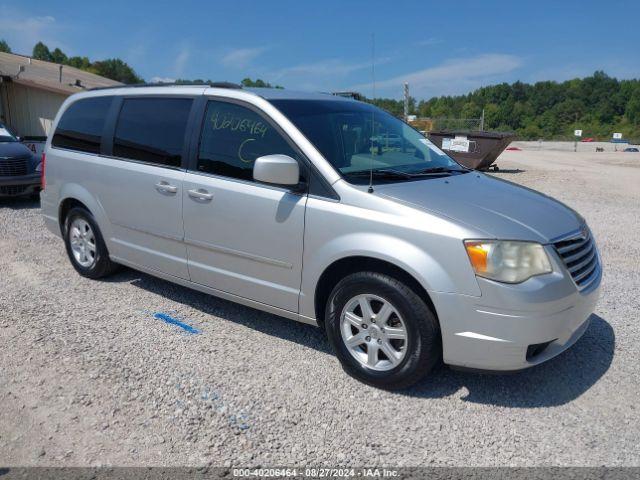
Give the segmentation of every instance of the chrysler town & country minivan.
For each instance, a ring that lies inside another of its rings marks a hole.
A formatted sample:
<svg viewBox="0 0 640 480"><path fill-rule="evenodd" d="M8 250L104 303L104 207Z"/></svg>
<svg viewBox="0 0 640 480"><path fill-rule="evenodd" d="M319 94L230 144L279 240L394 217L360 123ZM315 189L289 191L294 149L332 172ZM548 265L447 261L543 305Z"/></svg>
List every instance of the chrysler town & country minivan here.
<svg viewBox="0 0 640 480"><path fill-rule="evenodd" d="M327 94L307 94L278 89L242 89L227 83L204 86L150 86L103 89L73 95L61 106L45 149L42 208L47 228L64 239L70 261L79 274L96 280L124 265L176 283L295 320L322 326L345 371L364 382L384 388L401 388L418 381L440 361L454 367L505 372L523 369L550 359L571 346L586 330L597 300L601 277L601 263L592 233L581 216L563 204L537 192L462 167L410 126L370 104Z"/></svg>

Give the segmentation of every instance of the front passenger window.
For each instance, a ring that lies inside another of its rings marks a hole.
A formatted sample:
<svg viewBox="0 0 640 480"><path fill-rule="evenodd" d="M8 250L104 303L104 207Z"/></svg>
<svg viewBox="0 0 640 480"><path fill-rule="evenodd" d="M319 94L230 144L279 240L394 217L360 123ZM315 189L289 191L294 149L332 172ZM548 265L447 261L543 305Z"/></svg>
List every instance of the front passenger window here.
<svg viewBox="0 0 640 480"><path fill-rule="evenodd" d="M253 164L258 157L273 154L283 154L298 159L298 155L284 138L264 119L254 111L237 104L217 101L209 101L207 107L201 135L197 166L198 171L245 180L253 180Z"/></svg>

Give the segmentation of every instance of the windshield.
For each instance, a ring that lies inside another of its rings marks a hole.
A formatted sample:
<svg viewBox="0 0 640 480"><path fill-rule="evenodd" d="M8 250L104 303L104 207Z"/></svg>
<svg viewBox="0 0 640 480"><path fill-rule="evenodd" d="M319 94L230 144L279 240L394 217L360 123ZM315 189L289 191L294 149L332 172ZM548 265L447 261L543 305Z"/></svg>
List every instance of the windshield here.
<svg viewBox="0 0 640 480"><path fill-rule="evenodd" d="M419 177L422 178L429 173L444 175L453 171L464 171L464 169L421 134L403 122L382 110L366 103L340 100L297 100L284 99L271 101L282 113L290 119L347 181L354 183L365 184L369 182L368 172L373 169L375 181L401 181Z"/></svg>
<svg viewBox="0 0 640 480"><path fill-rule="evenodd" d="M16 142L17 140L8 130L4 125L0 124L0 142Z"/></svg>

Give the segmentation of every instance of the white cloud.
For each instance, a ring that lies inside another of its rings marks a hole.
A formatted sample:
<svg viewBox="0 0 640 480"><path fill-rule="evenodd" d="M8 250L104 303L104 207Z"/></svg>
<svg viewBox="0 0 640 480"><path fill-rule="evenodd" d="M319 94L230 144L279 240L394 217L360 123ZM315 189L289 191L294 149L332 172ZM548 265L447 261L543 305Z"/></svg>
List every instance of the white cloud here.
<svg viewBox="0 0 640 480"><path fill-rule="evenodd" d="M191 48L187 45L183 45L180 50L174 61L173 66L173 72L176 77L183 77L185 72L186 66L191 56Z"/></svg>
<svg viewBox="0 0 640 480"><path fill-rule="evenodd" d="M357 72L371 69L371 62L347 62L341 59L333 58L310 63L300 64L284 68L264 74L268 78L280 82L292 88L306 90L318 90L325 91L344 88L345 83L344 79L350 75ZM376 68L381 65L390 61L391 59L387 57L376 59Z"/></svg>
<svg viewBox="0 0 640 480"><path fill-rule="evenodd" d="M313 63L303 64L287 67L279 71L277 75L281 77L296 75L335 76L335 75L342 76L366 68L371 68L371 62L365 63L347 63L338 59L328 59Z"/></svg>
<svg viewBox="0 0 640 480"><path fill-rule="evenodd" d="M500 81L500 76L511 72L522 65L522 60L514 55L502 54L483 54L472 57L452 59L440 65L412 72L375 83L379 94L397 97L401 94L403 83L408 82L412 95L422 98L440 95L450 95L464 93L491 82ZM356 85L354 89L365 92L371 90L371 83Z"/></svg>
<svg viewBox="0 0 640 480"><path fill-rule="evenodd" d="M20 11L4 6L0 6L0 37L6 40L13 52L26 55L30 55L35 44L40 41L44 42L52 51L56 47L60 48L68 54L70 49L64 43L59 40L58 35L63 28L57 21L55 17L49 15L39 16L30 15Z"/></svg>
<svg viewBox="0 0 640 480"><path fill-rule="evenodd" d="M258 47L254 48L243 48L231 50L222 57L219 61L225 66L231 68L244 68L250 64L251 62L265 51L267 47Z"/></svg>
<svg viewBox="0 0 640 480"><path fill-rule="evenodd" d="M437 45L443 43L442 39L435 38L431 37L433 38L428 38L417 42L416 44L423 47L428 46L432 46Z"/></svg>
<svg viewBox="0 0 640 480"><path fill-rule="evenodd" d="M155 76L151 78L150 82L153 83L173 83L177 80L175 78Z"/></svg>

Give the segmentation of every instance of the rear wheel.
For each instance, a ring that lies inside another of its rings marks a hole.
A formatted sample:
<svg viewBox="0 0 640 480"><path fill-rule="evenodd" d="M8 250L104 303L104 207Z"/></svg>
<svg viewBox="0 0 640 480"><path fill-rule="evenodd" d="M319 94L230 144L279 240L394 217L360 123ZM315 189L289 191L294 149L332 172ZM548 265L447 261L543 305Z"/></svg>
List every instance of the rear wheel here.
<svg viewBox="0 0 640 480"><path fill-rule="evenodd" d="M441 357L441 342L439 326L436 318L422 298L401 282L389 276L374 272L359 272L346 277L337 284L330 296L327 307L326 326L329 339L345 371L352 376L364 382L381 388L392 389L404 388L418 381L431 371Z"/></svg>
<svg viewBox="0 0 640 480"><path fill-rule="evenodd" d="M95 280L110 274L117 269L117 265L110 260L107 249L100 231L91 213L80 207L74 207L68 212L64 226L64 237L67 253L74 268L81 275Z"/></svg>

